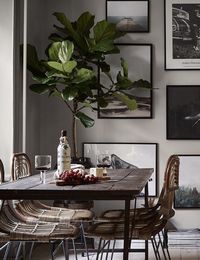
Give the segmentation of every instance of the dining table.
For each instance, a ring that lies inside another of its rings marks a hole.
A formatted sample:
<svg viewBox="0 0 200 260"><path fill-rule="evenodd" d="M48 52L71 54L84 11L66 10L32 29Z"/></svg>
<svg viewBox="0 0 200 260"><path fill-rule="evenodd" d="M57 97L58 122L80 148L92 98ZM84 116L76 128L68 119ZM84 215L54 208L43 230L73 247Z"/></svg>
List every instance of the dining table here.
<svg viewBox="0 0 200 260"><path fill-rule="evenodd" d="M129 220L131 201L141 194L143 188L147 187L148 182L154 170L151 168L136 168L134 169L108 169L107 174L108 178L102 179L94 184L88 184L72 186L71 185L59 186L55 179L55 171L49 171L46 175L46 183L42 184L40 180L40 175L36 174L11 182L4 183L0 185L0 200L12 200L16 199L23 200L90 200L120 200L125 202L125 220L124 235L123 256L123 260L128 260L130 243L129 236Z"/></svg>

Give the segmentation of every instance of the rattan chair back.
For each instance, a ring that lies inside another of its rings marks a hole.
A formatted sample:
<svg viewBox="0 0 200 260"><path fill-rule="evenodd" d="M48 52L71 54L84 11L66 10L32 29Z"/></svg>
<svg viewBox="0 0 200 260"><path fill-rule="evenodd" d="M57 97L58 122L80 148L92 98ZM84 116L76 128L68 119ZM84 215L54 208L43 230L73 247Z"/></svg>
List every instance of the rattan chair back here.
<svg viewBox="0 0 200 260"><path fill-rule="evenodd" d="M12 163L11 174L12 180L18 180L18 179L26 177L32 175L31 164L29 157L24 153L14 153L12 159Z"/></svg>

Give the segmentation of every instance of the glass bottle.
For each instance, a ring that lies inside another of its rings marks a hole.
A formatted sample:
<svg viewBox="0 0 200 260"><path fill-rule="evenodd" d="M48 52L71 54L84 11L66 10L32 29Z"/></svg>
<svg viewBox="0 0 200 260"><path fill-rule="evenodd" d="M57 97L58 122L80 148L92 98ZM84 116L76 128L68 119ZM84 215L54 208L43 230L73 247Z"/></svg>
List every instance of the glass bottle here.
<svg viewBox="0 0 200 260"><path fill-rule="evenodd" d="M70 170L71 168L71 151L67 138L67 132L66 130L62 130L61 133L60 142L57 149L57 173L58 175L62 173L62 172L66 170Z"/></svg>

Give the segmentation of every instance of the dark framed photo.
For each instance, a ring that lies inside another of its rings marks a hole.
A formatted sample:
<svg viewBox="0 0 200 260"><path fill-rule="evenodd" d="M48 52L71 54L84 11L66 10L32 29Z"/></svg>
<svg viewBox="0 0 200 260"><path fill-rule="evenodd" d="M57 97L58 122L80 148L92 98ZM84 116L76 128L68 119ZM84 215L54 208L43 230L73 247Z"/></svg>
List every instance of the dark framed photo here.
<svg viewBox="0 0 200 260"><path fill-rule="evenodd" d="M114 23L116 24L116 28L120 31L125 32L149 32L149 0L129 0L125 1L121 0L107 0L106 3L106 18L109 22Z"/></svg>
<svg viewBox="0 0 200 260"><path fill-rule="evenodd" d="M189 85L187 86L171 85L167 87L167 139L200 139L200 101L199 103L200 97L200 85Z"/></svg>
<svg viewBox="0 0 200 260"><path fill-rule="evenodd" d="M165 70L200 70L200 0L165 0Z"/></svg>
<svg viewBox="0 0 200 260"><path fill-rule="evenodd" d="M96 166L104 160L108 165L108 161L111 169L116 169L137 168L153 168L154 171L149 182L149 196L157 196L157 144L155 143L107 143L109 142L103 143L98 143L88 142L83 144L83 157L89 157L93 165Z"/></svg>
<svg viewBox="0 0 200 260"><path fill-rule="evenodd" d="M179 155L180 160L179 177L179 188L175 193L174 206L176 209L180 208L185 209L200 208L200 171L199 173L200 165L200 154L196 155L183 155Z"/></svg>
<svg viewBox="0 0 200 260"><path fill-rule="evenodd" d="M130 44L117 44L120 50L120 53L113 55L107 56L106 60L111 66L111 70L110 72L114 79L116 78L119 70L121 70L120 59L122 56L128 64L129 74L129 78L134 81L141 79L149 81L152 87L152 44ZM145 119L152 118L152 89L138 88L134 88L125 92L130 98L134 98L137 102L138 108L132 111L128 109L128 107L118 100L113 98L108 100L109 105L104 108L98 108L98 118L111 118L115 119L120 118L135 118L139 119L140 118ZM100 76L100 82L107 86L111 85L109 79L105 74L101 73Z"/></svg>

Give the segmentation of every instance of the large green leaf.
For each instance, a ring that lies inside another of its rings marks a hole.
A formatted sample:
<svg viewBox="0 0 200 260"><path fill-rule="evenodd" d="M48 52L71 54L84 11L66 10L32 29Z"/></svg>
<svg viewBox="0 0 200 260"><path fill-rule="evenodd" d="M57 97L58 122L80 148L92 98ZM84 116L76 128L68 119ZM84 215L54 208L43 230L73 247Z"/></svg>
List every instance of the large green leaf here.
<svg viewBox="0 0 200 260"><path fill-rule="evenodd" d="M63 68L66 73L70 74L77 65L77 62L75 61L69 61L63 64Z"/></svg>
<svg viewBox="0 0 200 260"><path fill-rule="evenodd" d="M133 110L137 109L137 103L135 99L131 99L126 95L122 93L116 92L118 93L113 93L113 96L119 100L128 107L129 110Z"/></svg>
<svg viewBox="0 0 200 260"><path fill-rule="evenodd" d="M84 127L88 128L93 126L95 121L84 113L81 112L77 112L75 116L78 120L79 119L84 126Z"/></svg>
<svg viewBox="0 0 200 260"><path fill-rule="evenodd" d="M61 72L64 72L62 64L58 62L52 61L48 61L47 63L50 68L51 66L51 68Z"/></svg>
<svg viewBox="0 0 200 260"><path fill-rule="evenodd" d="M116 84L119 88L120 89L128 89L133 86L133 83L129 78L122 76L120 70L117 75L117 84Z"/></svg>
<svg viewBox="0 0 200 260"><path fill-rule="evenodd" d="M86 36L87 37L88 37L90 33L90 29L93 27L94 23L94 17L96 17L88 12L84 12L78 19L76 24L78 32L82 35Z"/></svg>
<svg viewBox="0 0 200 260"><path fill-rule="evenodd" d="M69 61L70 60L74 50L74 45L71 41L65 40L67 41L63 41L61 44L61 46L58 53L59 58L62 63L65 63Z"/></svg>
<svg viewBox="0 0 200 260"><path fill-rule="evenodd" d="M47 85L41 84L31 84L29 88L34 92L38 94L43 94L47 92L52 88Z"/></svg>
<svg viewBox="0 0 200 260"><path fill-rule="evenodd" d="M56 16L56 17L61 23L62 24L65 26L66 31L70 37L72 37L76 43L80 48L81 50L86 51L88 50L85 40L82 38L81 37L76 30L75 31L70 21L65 15L64 13L55 12L53 15Z"/></svg>
<svg viewBox="0 0 200 260"><path fill-rule="evenodd" d="M76 84L80 83L90 80L94 77L95 77L95 75L93 71L85 68L80 68L82 69L79 69L75 78L73 81L73 83L78 83Z"/></svg>
<svg viewBox="0 0 200 260"><path fill-rule="evenodd" d="M106 21L107 20L102 20L95 25L93 31L94 29L94 36L96 43L100 42L101 41L111 39L109 40L114 40L116 32L116 28L114 24L111 24Z"/></svg>
<svg viewBox="0 0 200 260"><path fill-rule="evenodd" d="M102 52L104 53L112 51L114 48L115 50L115 47L112 40L106 39L101 41L100 41L90 49L93 51Z"/></svg>
<svg viewBox="0 0 200 260"><path fill-rule="evenodd" d="M56 42L52 43L52 44L48 50L49 59L52 61L57 61L55 62L59 61L59 57L58 54L61 47L61 42Z"/></svg>
<svg viewBox="0 0 200 260"><path fill-rule="evenodd" d="M63 99L66 101L70 101L74 99L77 95L78 93L77 89L73 88L66 87L63 91L62 94Z"/></svg>

